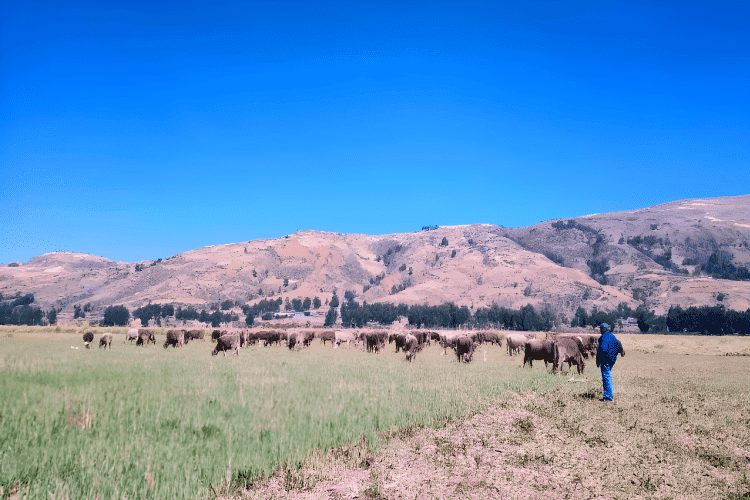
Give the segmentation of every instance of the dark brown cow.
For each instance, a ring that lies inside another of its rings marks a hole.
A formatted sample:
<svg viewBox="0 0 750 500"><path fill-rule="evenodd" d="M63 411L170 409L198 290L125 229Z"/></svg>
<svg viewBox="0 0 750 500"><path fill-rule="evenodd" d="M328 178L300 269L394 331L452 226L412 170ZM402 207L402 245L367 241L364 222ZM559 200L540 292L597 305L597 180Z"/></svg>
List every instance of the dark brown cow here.
<svg viewBox="0 0 750 500"><path fill-rule="evenodd" d="M383 346L384 348L386 335L385 332L368 332L364 334L366 344L366 348L367 352L373 352L378 353Z"/></svg>
<svg viewBox="0 0 750 500"><path fill-rule="evenodd" d="M455 339L455 345L454 349L458 360L460 363L462 361L467 363L471 362L473 355L475 347L474 343L469 336L461 336Z"/></svg>
<svg viewBox="0 0 750 500"><path fill-rule="evenodd" d="M402 348L403 350L405 345L406 339L406 335L402 331L397 333L392 333L389 337L389 343L395 342L395 352L398 353ZM416 340L416 335L415 338Z"/></svg>
<svg viewBox="0 0 750 500"><path fill-rule="evenodd" d="M583 374L585 365L582 353L583 349L583 345L579 338L571 337L559 337L555 342L554 369L562 371L563 364L567 361L569 370L574 363L577 367L578 374Z"/></svg>
<svg viewBox="0 0 750 500"><path fill-rule="evenodd" d="M524 354L524 367L527 362L533 369L533 360L543 360L546 368L547 363L554 364L555 349L554 348L554 342L549 340L538 340L534 339L526 342Z"/></svg>
<svg viewBox="0 0 750 500"><path fill-rule="evenodd" d="M86 349L90 349L90 345L94 338L94 334L91 332L86 332L83 334L83 338L85 345Z"/></svg>
<svg viewBox="0 0 750 500"><path fill-rule="evenodd" d="M235 334L227 334L220 336L217 340L216 346L212 352L212 356L216 356L219 352L223 352L225 358L227 351L234 351L237 357L239 356L240 340L239 335Z"/></svg>

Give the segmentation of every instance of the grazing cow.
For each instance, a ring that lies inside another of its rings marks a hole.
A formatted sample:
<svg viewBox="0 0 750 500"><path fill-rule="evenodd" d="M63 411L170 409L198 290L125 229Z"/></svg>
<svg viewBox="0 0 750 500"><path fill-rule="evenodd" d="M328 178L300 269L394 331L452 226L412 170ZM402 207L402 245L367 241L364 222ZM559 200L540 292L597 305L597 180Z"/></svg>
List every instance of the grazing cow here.
<svg viewBox="0 0 750 500"><path fill-rule="evenodd" d="M90 345L94 338L94 334L91 332L86 332L83 334L83 338L85 345L86 349L90 349Z"/></svg>
<svg viewBox="0 0 750 500"><path fill-rule="evenodd" d="M378 353L381 348L384 347L384 342L385 336L381 334L385 332L367 332L365 334L366 348L367 352L373 352Z"/></svg>
<svg viewBox="0 0 750 500"><path fill-rule="evenodd" d="M406 340L406 335L402 331L397 333L392 333L389 337L389 343L395 342L395 352L397 353L404 348Z"/></svg>
<svg viewBox="0 0 750 500"><path fill-rule="evenodd" d="M140 329L142 330L138 330L138 338L136 342L136 346L147 344L151 342L155 345L155 336L153 332L145 329Z"/></svg>
<svg viewBox="0 0 750 500"><path fill-rule="evenodd" d="M166 349L169 346L175 347L184 345L186 343L185 339L185 335L183 330L169 330L167 333L166 339L163 347Z"/></svg>
<svg viewBox="0 0 750 500"><path fill-rule="evenodd" d="M407 333L403 335L404 337L404 343L402 348L405 354L406 361L411 362L415 356L417 352L421 350L424 344L420 343L418 338L415 336Z"/></svg>
<svg viewBox="0 0 750 500"><path fill-rule="evenodd" d="M525 348L525 345L528 339L525 335L519 334L510 334L506 336L507 346L509 355L520 354L521 349Z"/></svg>
<svg viewBox="0 0 750 500"><path fill-rule="evenodd" d="M191 340L204 339L204 335L202 330L190 330L185 332L185 338Z"/></svg>
<svg viewBox="0 0 750 500"><path fill-rule="evenodd" d="M554 342L549 340L538 340L535 339L527 341L525 346L524 357L524 367L527 362L533 369L533 360L543 360L546 368L548 363L554 364L554 357L555 351L554 346Z"/></svg>
<svg viewBox="0 0 750 500"><path fill-rule="evenodd" d="M298 337L298 342L300 342L301 341L304 347L309 347L312 341L315 337L315 332L313 331L308 330L306 331L300 332L299 336Z"/></svg>
<svg viewBox="0 0 750 500"><path fill-rule="evenodd" d="M448 348L455 349L456 341L460 334L457 332L444 332L440 334L440 344L442 348L443 346L443 351L442 355L445 355Z"/></svg>
<svg viewBox="0 0 750 500"><path fill-rule="evenodd" d="M132 343L133 341L138 339L138 330L133 328L132 328L127 331L124 342L129 341Z"/></svg>
<svg viewBox="0 0 750 500"><path fill-rule="evenodd" d="M478 331L473 335L474 340L479 343L487 343L496 344L500 347L502 347L501 339L497 333L488 331Z"/></svg>
<svg viewBox="0 0 750 500"><path fill-rule="evenodd" d="M102 346L106 349L108 346L111 350L112 334L110 333L104 333L100 338L99 347L101 348Z"/></svg>
<svg viewBox="0 0 750 500"><path fill-rule="evenodd" d="M223 352L225 358L227 351L234 351L237 357L239 356L240 340L239 335L233 334L227 334L220 336L217 340L216 346L212 352L212 356L216 356L219 352Z"/></svg>
<svg viewBox="0 0 750 500"><path fill-rule="evenodd" d="M583 345L581 341L574 337L558 337L554 349L554 369L562 371L563 364L567 361L569 370L574 363L577 367L578 374L583 374L585 365L582 353L583 349Z"/></svg>
<svg viewBox="0 0 750 500"><path fill-rule="evenodd" d="M355 337L353 333L347 331L337 330L334 333L334 347L338 347L342 342L351 343L356 341Z"/></svg>
<svg viewBox="0 0 750 500"><path fill-rule="evenodd" d="M474 343L471 338L467 335L462 335L455 339L455 345L454 349L457 357L458 362L464 362L469 363L472 359L475 347Z"/></svg>
<svg viewBox="0 0 750 500"><path fill-rule="evenodd" d="M279 344L281 340L282 336L282 332L271 330L262 334L264 341L264 346L267 346L273 343Z"/></svg>
<svg viewBox="0 0 750 500"><path fill-rule="evenodd" d="M331 341L333 344L335 340L335 332L332 330L326 330L321 333L317 336L320 338L324 345L326 344L326 341Z"/></svg>

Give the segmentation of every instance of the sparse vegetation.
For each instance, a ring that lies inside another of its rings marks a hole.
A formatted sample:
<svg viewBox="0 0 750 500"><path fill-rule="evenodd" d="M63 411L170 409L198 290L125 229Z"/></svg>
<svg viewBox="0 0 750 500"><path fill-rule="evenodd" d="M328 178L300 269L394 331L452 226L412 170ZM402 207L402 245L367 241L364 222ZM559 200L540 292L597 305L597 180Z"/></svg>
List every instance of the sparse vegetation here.
<svg viewBox="0 0 750 500"><path fill-rule="evenodd" d="M732 257L728 252L722 251L715 251L709 258L706 264L701 267L703 271L717 278L732 280L750 280L750 272L747 267L741 266L738 267L731 263Z"/></svg>

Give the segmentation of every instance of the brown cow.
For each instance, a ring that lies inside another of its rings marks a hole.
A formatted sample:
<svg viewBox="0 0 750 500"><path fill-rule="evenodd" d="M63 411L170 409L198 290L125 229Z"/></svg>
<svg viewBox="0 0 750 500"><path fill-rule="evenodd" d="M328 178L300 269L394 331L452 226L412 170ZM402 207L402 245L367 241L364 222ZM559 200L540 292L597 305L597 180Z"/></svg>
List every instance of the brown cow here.
<svg viewBox="0 0 750 500"><path fill-rule="evenodd" d="M86 349L90 349L90 345L94 338L94 334L91 332L86 332L83 334L83 338L85 345Z"/></svg>
<svg viewBox="0 0 750 500"><path fill-rule="evenodd" d="M559 337L555 343L554 362L554 369L562 371L563 364L567 361L569 370L574 363L577 367L578 374L583 374L585 365L582 353L584 348L581 340L574 337Z"/></svg>
<svg viewBox="0 0 750 500"><path fill-rule="evenodd" d="M219 352L223 352L226 358L226 351L234 351L237 356L239 356L240 340L239 335L233 334L226 334L218 337L216 346L212 352L212 356L216 356Z"/></svg>
<svg viewBox="0 0 750 500"><path fill-rule="evenodd" d="M527 341L525 346L524 357L524 367L527 362L533 369L533 360L543 360L546 368L548 363L554 364L554 354L555 356L554 342L547 340L540 340L535 339Z"/></svg>
<svg viewBox="0 0 750 500"><path fill-rule="evenodd" d="M407 333L403 335L404 337L404 343L402 347L405 354L405 359L410 362L412 361L417 352L421 350L424 344L421 344L416 336Z"/></svg>
<svg viewBox="0 0 750 500"><path fill-rule="evenodd" d="M111 350L112 334L110 333L104 333L100 338L99 347L102 348L100 347L104 346L105 350L108 346Z"/></svg>
<svg viewBox="0 0 750 500"><path fill-rule="evenodd" d="M171 345L173 347L182 346L186 343L184 330L169 330L167 333L165 342L163 346L165 349Z"/></svg>
<svg viewBox="0 0 750 500"><path fill-rule="evenodd" d="M333 344L335 340L335 332L332 330L326 330L321 333L317 336L320 338L324 345L326 344L326 341L331 341Z"/></svg>
<svg viewBox="0 0 750 500"><path fill-rule="evenodd" d="M136 341L136 346L147 344L151 342L155 345L155 336L153 332L145 329L139 329L138 332L138 337Z"/></svg>

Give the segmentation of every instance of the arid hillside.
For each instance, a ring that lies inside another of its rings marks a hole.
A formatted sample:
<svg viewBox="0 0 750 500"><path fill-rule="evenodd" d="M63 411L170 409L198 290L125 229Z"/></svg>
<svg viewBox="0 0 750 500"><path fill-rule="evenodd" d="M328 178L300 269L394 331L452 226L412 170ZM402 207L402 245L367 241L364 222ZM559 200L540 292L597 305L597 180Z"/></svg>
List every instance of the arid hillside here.
<svg viewBox="0 0 750 500"><path fill-rule="evenodd" d="M359 300L414 304L451 302L476 308L494 303L515 309L527 304L551 308L556 314L570 318L577 307L609 309L624 301L634 308L642 302L662 314L673 304L684 306L718 304L717 296L727 308L744 310L750 307L750 282L711 278L698 270L717 252L738 266L746 266L750 259L750 196L682 201L637 210L549 221L525 228L507 228L483 224L444 227L407 233L376 236L303 231L280 238L211 246L178 254L163 260L126 263L80 253L54 252L0 268L0 293L33 292L39 305L61 307L65 316L77 304L91 303L94 313L111 304L123 304L132 309L150 302L202 306L227 299L251 302L268 296L329 298L334 290L354 292Z"/></svg>

